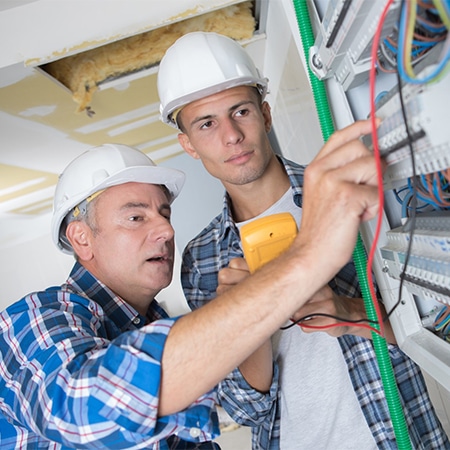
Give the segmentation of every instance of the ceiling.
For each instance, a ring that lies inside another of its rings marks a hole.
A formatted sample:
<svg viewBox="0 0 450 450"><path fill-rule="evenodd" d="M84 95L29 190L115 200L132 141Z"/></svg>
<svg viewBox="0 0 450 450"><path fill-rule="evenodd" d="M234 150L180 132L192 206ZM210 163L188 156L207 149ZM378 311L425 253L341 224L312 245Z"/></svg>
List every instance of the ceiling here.
<svg viewBox="0 0 450 450"><path fill-rule="evenodd" d="M120 79L94 93L90 107L95 114L77 113L77 104L73 101L71 92L38 68L43 64L160 27L179 22L241 2L226 0L178 0L174 2L159 0L66 0L62 2L51 0L1 0L0 5L0 40L10 44L0 49L0 217L3 223L7 220L24 220L49 213L57 177L69 161L89 147L107 142L119 142L134 146L147 153L157 162L176 156L182 152L178 144L175 131L159 122L159 104L156 89L157 66L132 77Z"/></svg>

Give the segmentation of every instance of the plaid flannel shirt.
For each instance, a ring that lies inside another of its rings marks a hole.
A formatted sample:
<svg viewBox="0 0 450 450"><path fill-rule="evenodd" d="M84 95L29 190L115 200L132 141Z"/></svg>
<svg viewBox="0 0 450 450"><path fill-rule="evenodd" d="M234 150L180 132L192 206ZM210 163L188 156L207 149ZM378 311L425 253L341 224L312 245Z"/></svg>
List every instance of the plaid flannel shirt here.
<svg viewBox="0 0 450 450"><path fill-rule="evenodd" d="M243 257L238 230L231 217L228 193L225 194L222 213L215 217L205 229L187 245L183 253L181 279L183 288L189 304L192 309L198 308L214 298L218 283L217 274L222 268L227 267L232 258ZM348 369L352 383L368 425L377 444L380 449L397 449L394 433L375 354L371 341L357 336L346 335L338 338ZM280 423L278 373L276 361L273 382L269 393L262 394L250 388L237 368L219 386L219 398L222 405L236 422L252 427L252 444L254 450L279 450L280 432ZM420 370L397 346L389 345L389 351L403 404L405 416L414 449L450 449L450 444L434 411ZM359 285L353 263L348 263L330 284L337 294L360 298ZM302 191L304 167L282 157L278 157L289 177L295 204L300 208L302 200Z"/></svg>
<svg viewBox="0 0 450 450"><path fill-rule="evenodd" d="M156 301L152 302L146 318L142 316L98 281L77 262L65 285L31 294L7 308L0 316L0 449L84 449L88 448L153 449L219 449L218 445L209 441L219 434L217 415L214 406L217 400L214 392L207 393L183 411L169 416L157 417L161 374L161 360L167 336L176 319L170 319Z"/></svg>

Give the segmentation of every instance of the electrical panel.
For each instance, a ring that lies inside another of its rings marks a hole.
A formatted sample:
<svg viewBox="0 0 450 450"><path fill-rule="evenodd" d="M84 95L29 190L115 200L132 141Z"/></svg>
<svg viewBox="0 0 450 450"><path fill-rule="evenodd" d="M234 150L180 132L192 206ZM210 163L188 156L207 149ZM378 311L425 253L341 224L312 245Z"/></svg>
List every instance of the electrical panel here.
<svg viewBox="0 0 450 450"><path fill-rule="evenodd" d="M382 177L385 200L384 221L372 268L395 334L400 347L446 389L450 390L450 138L448 120L450 113L450 39L448 33L450 18L449 2L381 0L368 1L362 0L310 0L317 16L315 43L309 53L309 67L316 77L326 82L331 80L340 87L342 94L339 98L347 101L354 120L368 118L373 110L381 120L380 126L370 135L363 138L364 143L379 154L388 163ZM363 231L367 248L374 235L373 224L369 225ZM373 68L376 76L372 80L369 73ZM372 61L372 54L376 54L376 61ZM316 11L322 9L322 18Z"/></svg>

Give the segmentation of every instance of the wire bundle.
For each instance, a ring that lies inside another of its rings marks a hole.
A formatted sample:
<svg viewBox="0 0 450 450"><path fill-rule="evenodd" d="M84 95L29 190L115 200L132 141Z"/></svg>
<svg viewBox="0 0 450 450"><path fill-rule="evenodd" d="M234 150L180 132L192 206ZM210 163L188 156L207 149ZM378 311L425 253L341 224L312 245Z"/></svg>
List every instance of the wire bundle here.
<svg viewBox="0 0 450 450"><path fill-rule="evenodd" d="M449 169L433 174L422 175L417 174L414 151L414 142L411 135L402 90L403 83L429 83L438 77L450 59L450 40L448 32L450 25L450 0L402 0L398 30L398 44L394 69L397 77L399 96L403 120L407 136L413 176L408 181L408 192L403 200L403 217L409 217L411 222L409 243L401 274L398 299L396 303L384 319L385 322L401 302L404 281L408 265L415 228L416 212L421 208L430 205L438 209L448 208L448 187ZM413 52L412 37L420 36L419 30L429 29L432 25L440 31L435 33L436 37L442 31L442 35L435 39L435 45L445 38L446 42L441 53L441 59L423 79L417 79L412 69ZM381 42L377 52L372 54L372 65L369 78L371 102L372 138L374 145L374 154L380 158L375 120L376 115L375 82L375 68L374 61L377 61L377 68L380 64L376 56L380 54ZM381 226L381 218L378 217L377 227L369 256L368 277L372 276L370 269L372 264ZM380 205L383 206L382 185L382 176L380 167L378 168ZM441 19L440 25L423 17L428 19L432 15ZM381 20L376 31L376 35L381 35L383 23ZM424 202L426 205L418 206L419 201ZM390 0L387 4L388 7L394 0ZM375 297L372 289L372 296L375 303ZM413 30L417 31L415 36Z"/></svg>
<svg viewBox="0 0 450 450"><path fill-rule="evenodd" d="M422 201L432 206L437 210L446 209L450 208L450 189L449 185L450 177L450 169L445 169L447 170L428 174L423 174L418 177L417 192L417 198ZM411 181L408 179L408 187L411 188Z"/></svg>
<svg viewBox="0 0 450 450"><path fill-rule="evenodd" d="M394 191L395 198L402 205L402 217L407 219L410 215L412 198L415 193L417 200L416 210L434 211L450 209L450 168L446 170L428 174L423 174L416 177L416 193L414 192L412 177L407 180L407 185L399 189Z"/></svg>
<svg viewBox="0 0 450 450"><path fill-rule="evenodd" d="M450 343L450 306L444 306L439 312L436 317L434 321L433 326L436 331L441 334L443 339Z"/></svg>
<svg viewBox="0 0 450 450"><path fill-rule="evenodd" d="M399 22L391 34L384 38L380 44L377 56L377 65L379 70L390 73L398 71L403 80L412 83L425 83L437 77L442 71L448 61L450 42L448 31L450 27L450 5L448 0L409 0L403 2ZM446 40L440 60L432 72L423 79L417 79L412 68L426 56L430 49L440 42Z"/></svg>

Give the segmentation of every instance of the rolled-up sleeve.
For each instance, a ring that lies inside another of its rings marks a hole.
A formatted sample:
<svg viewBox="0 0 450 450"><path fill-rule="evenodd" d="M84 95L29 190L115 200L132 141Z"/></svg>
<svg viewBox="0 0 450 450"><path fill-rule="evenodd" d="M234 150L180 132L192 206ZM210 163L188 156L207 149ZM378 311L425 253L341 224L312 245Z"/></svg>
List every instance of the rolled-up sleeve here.
<svg viewBox="0 0 450 450"><path fill-rule="evenodd" d="M274 373L271 387L267 393L262 393L256 390L249 385L238 369L236 369L219 384L218 391L218 398L220 403L234 421L245 426L257 426L269 420L275 412L278 388L279 370L277 364L274 362Z"/></svg>

